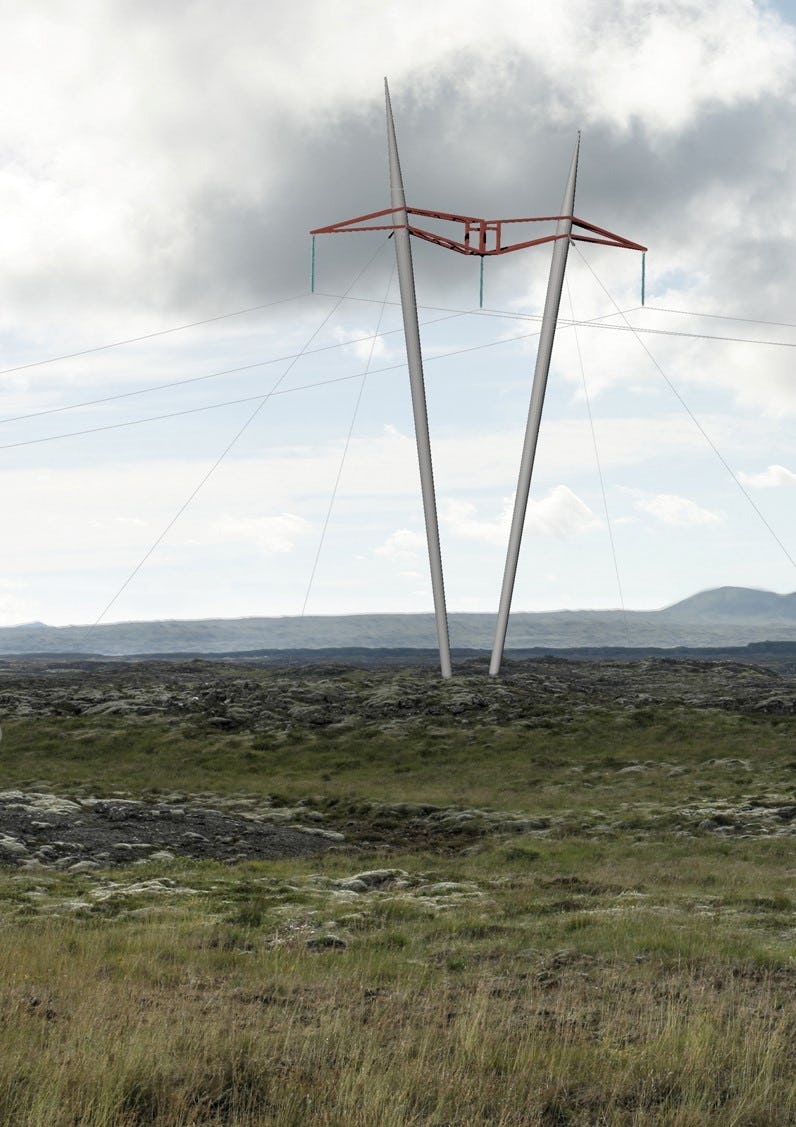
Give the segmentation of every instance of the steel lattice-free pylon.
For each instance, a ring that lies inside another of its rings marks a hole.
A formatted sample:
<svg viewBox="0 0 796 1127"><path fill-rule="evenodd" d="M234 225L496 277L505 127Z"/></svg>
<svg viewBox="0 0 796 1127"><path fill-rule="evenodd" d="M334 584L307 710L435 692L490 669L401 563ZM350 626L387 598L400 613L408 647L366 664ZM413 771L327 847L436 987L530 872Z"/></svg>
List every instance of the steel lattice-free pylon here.
<svg viewBox="0 0 796 1127"><path fill-rule="evenodd" d="M557 321L570 241L581 241L643 252L648 248L575 216L574 207L580 140L578 135L560 215L502 219L487 219L412 207L406 204L387 79L385 89L391 196L391 207L311 230L311 236L386 230L394 233L417 447L442 677L451 676L450 647L418 321L410 235L461 254L485 257L509 253L550 242L554 245L511 526L490 669L492 676L498 673L502 661ZM514 242L505 241L513 224L556 223L554 232ZM459 226L458 236L433 231L409 221L410 217L428 218ZM389 223L376 222L389 216ZM314 244L313 240L313 284L314 288Z"/></svg>

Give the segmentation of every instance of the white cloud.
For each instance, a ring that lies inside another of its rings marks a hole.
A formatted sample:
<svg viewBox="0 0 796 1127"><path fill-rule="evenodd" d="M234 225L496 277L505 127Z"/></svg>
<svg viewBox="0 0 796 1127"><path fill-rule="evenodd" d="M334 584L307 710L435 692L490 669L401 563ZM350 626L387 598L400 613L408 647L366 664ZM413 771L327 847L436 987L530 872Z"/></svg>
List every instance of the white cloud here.
<svg viewBox="0 0 796 1127"><path fill-rule="evenodd" d="M307 534L312 526L303 518L287 512L279 515L247 518L227 516L212 522L208 528L206 536L199 538L196 542L228 544L235 543L250 543L265 555L287 554L294 550L297 539Z"/></svg>
<svg viewBox="0 0 796 1127"><path fill-rule="evenodd" d="M388 559L395 559L407 562L419 558L420 554L425 548L425 540L423 536L408 529L398 529L389 536L382 544L375 548L375 554ZM414 572L402 572L403 575L414 576Z"/></svg>
<svg viewBox="0 0 796 1127"><path fill-rule="evenodd" d="M773 488L796 485L796 474L781 465L770 465L765 471L758 473L746 473L740 470L738 476L742 483L753 488Z"/></svg>
<svg viewBox="0 0 796 1127"><path fill-rule="evenodd" d="M218 264L197 257L196 232L205 221L217 230L231 266L216 293L243 276L236 258L270 260L249 232L249 247L224 238L230 214L256 208L273 228L293 219L305 186L290 179L297 157L347 120L357 125L381 109L381 78L389 73L399 103L403 89L435 113L444 105L446 118L436 124L443 157L446 135L469 128L473 103L481 116L536 96L536 117L569 128L575 120L625 134L637 125L664 143L717 109L789 97L796 54L793 29L767 7L744 0L723 0L720 19L699 0L617 4L609 0L568 0L566 4L529 9L526 0L439 0L433 5L381 5L352 0L308 0L278 7L240 0L227 7L175 4L107 4L86 0L77 21L67 0L50 0L44 7L12 5L0 47L0 96L7 109L0 126L4 166L0 176L0 239L4 248L4 274L20 314L30 305L79 309L93 296L88 324L96 324L100 306L130 312L176 300L195 275L194 296L215 286ZM516 163L514 145L498 144L478 162L481 176L502 175ZM351 169L358 171L359 152L348 152L344 135L339 146ZM488 36L474 36L473 29L489 25ZM446 95L454 82L459 105ZM538 84L526 90L529 72Z"/></svg>
<svg viewBox="0 0 796 1127"><path fill-rule="evenodd" d="M492 520L479 519L476 515L476 506L468 501L450 499L443 502L440 507L442 521L446 529L454 536L496 545L505 544L508 534L511 516L511 501L505 502L500 514Z"/></svg>
<svg viewBox="0 0 796 1127"><path fill-rule="evenodd" d="M14 625L30 621L35 617L35 604L26 593L26 584L17 581L0 578L0 625Z"/></svg>
<svg viewBox="0 0 796 1127"><path fill-rule="evenodd" d="M358 326L352 326L336 325L334 331L335 339L348 347L354 356L364 365L386 357L388 353L387 347L383 336L374 334L372 328L365 328Z"/></svg>
<svg viewBox="0 0 796 1127"><path fill-rule="evenodd" d="M600 3L588 4L592 20L606 20L592 40L593 48L585 54L584 100L591 98L591 119L607 118L625 129L636 120L654 130L671 131L682 128L707 107L761 98L766 92L782 92L788 81L788 68L794 54L793 36L769 13L744 0L732 0L722 6L722 18L717 22L708 8L693 0L678 0L665 6L654 3L634 3L627 6L630 22L606 19L606 8ZM583 43L582 34L574 42Z"/></svg>
<svg viewBox="0 0 796 1127"><path fill-rule="evenodd" d="M538 501L530 499L526 521L526 530L539 534L564 538L584 532L599 526L600 522L592 511L574 492L564 485L558 485L551 490L548 496Z"/></svg>
<svg viewBox="0 0 796 1127"><path fill-rule="evenodd" d="M562 539L578 534L598 526L600 522L584 502L565 485L557 485L541 500L529 499L525 526L525 530L541 536L550 536ZM472 503L459 500L447 500L441 507L442 518L447 530L455 536L504 547L507 543L513 507L513 499L506 499L499 515L495 519L487 520L478 518L476 508Z"/></svg>
<svg viewBox="0 0 796 1127"><path fill-rule="evenodd" d="M652 496L639 498L633 503L636 509L651 515L664 524L683 527L697 525L721 524L724 520L724 515L701 507L688 498L672 494L660 494Z"/></svg>
<svg viewBox="0 0 796 1127"><path fill-rule="evenodd" d="M130 529L147 527L147 522L137 517L115 516L105 520L98 520L94 519L89 522L89 527L102 531L112 532L125 527Z"/></svg>
<svg viewBox="0 0 796 1127"><path fill-rule="evenodd" d="M576 127L584 126L578 214L649 245L646 308L627 315L643 328L757 339L757 344L650 334L641 337L730 464L770 468L740 477L750 488L763 489L777 527L789 527L790 436L781 419L796 410L789 349L762 346L767 338L789 343L791 329L655 312L651 305L788 322L796 269L786 250L796 231L793 151L786 144L796 92L796 31L762 0L724 0L720 18L700 0L572 0L545 7L518 0L440 0L434 5L305 0L293 5L113 4L84 0L78 21L68 0L11 6L0 46L0 150L0 244L5 248L0 323L6 365L26 363L305 291L309 227L387 204L381 76L389 74L410 202L496 216L556 209ZM71 614L117 588L193 490L237 427L235 408L102 436L3 451L4 568L29 582L37 604ZM334 389L274 399L175 525L127 595L150 608L149 567L181 576L163 596L164 614L189 596L183 570L207 568L209 596L243 612L264 588L275 608L299 605L316 540L306 533L323 519L350 413ZM439 349L481 348L502 327L486 313L423 331L436 482L440 496L479 498L448 509L452 586L506 549L509 513L500 502L515 486L536 340L431 363ZM339 293L376 250L375 235L318 241L318 294L297 304L7 376L4 417L294 354L331 307L322 291ZM620 473L640 489L615 523L652 519L685 528L735 515L721 488L698 495L706 507L656 490L689 491L705 469L700 436L630 332L582 328L579 337L606 484L615 490ZM364 597L376 553L424 574L425 542L392 540L423 523L405 372L369 379L333 515L341 552L356 544L367 559L344 567L352 611ZM578 496L550 488L565 479L584 497L596 495L595 466L572 329L559 325L529 518L554 558L561 538L597 522ZM395 254L386 241L348 295L328 321L289 381L307 383L364 368L379 310ZM266 369L1 429L4 444L251 395L278 377ZM478 264L416 242L418 298L432 316L474 305ZM550 248L489 261L487 295L494 308L541 309ZM623 309L639 305L639 256L577 244ZM574 250L567 271L576 318L610 314L610 299ZM401 359L400 306L389 303L374 347L375 369ZM251 589L228 577L235 568L250 575Z"/></svg>

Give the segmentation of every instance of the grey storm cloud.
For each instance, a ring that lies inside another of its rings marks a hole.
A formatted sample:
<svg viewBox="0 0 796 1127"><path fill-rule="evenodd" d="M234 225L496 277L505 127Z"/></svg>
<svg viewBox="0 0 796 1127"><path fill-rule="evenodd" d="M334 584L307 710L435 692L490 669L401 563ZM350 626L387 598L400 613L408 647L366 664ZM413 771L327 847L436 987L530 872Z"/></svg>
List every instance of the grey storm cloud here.
<svg viewBox="0 0 796 1127"><path fill-rule="evenodd" d="M649 245L652 266L656 257L678 262L681 270L707 274L717 305L742 309L752 295L760 294L758 309L769 308L773 317L786 315L796 275L796 266L778 230L794 226L790 190L796 171L786 139L794 121L790 104L712 106L681 131L661 138L637 124L622 132L607 124L585 124L576 211L583 217ZM202 188L185 199L186 224L192 233L174 270L174 301L192 306L213 297L245 301L301 291L308 284L309 229L389 205L383 108L377 94L368 109L337 113L333 121L291 123L289 114L273 128L262 158L271 171L265 199L241 198L233 187ZM582 123L575 106L551 120L543 111L551 93L528 62L515 68L512 85L488 103L459 83L453 58L447 73L424 100L413 94L411 82L393 82L393 99L408 201L414 205L492 218L557 211L575 136ZM350 280L376 246L378 236L342 235L318 239L318 281L336 290ZM421 248L424 284L438 301L456 269L437 248Z"/></svg>
<svg viewBox="0 0 796 1127"><path fill-rule="evenodd" d="M31 84L28 112L2 144L22 177L14 201L35 201L17 216L19 248L4 283L6 304L23 316L42 306L161 312L178 317L303 291L308 283L309 228L387 205L388 196L381 71L389 72L409 203L491 217L556 211L577 129L584 129L577 213L651 246L650 259L708 279L718 302L739 303L759 291L779 316L796 279L775 235L793 230L792 80L784 76L795 53L793 30L762 8L737 0L728 7L726 32L688 0L672 5L615 5L603 0L574 0L533 29L522 5L506 0L493 10L494 40L482 34L486 5L470 2L431 13L407 12L420 29L406 32L397 13L352 2L325 7L310 0L274 12L240 0L222 14L205 5L87 5L82 23L70 24L67 7L54 3L50 19L31 16L41 36L42 67ZM319 281L336 290L362 265L373 237L340 236L319 246ZM468 267L434 249L420 250L428 294L437 296ZM731 40L742 33L772 54L771 76L734 72L729 61L735 52L751 73L758 49ZM671 69L649 90L635 60L654 69L658 54ZM62 52L47 67L47 39ZM73 95L73 113L57 108ZM574 28L582 48L569 44Z"/></svg>

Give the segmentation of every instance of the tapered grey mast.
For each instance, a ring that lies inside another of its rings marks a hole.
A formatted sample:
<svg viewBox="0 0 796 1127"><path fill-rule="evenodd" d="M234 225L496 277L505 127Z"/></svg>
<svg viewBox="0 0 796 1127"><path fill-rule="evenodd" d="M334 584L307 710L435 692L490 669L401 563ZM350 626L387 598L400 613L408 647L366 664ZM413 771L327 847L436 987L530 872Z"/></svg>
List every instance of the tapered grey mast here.
<svg viewBox="0 0 796 1127"><path fill-rule="evenodd" d="M391 196L391 207L397 210L393 214L395 245L410 382L429 560L442 676L448 679L451 675L451 660L435 493L415 289L407 211L388 86L385 78L385 89Z"/></svg>
<svg viewBox="0 0 796 1127"><path fill-rule="evenodd" d="M536 361L532 391L510 533L494 643L489 673L494 676L499 672L502 660L533 469L567 259L572 225L580 139L578 135L556 233L560 237L555 240Z"/></svg>

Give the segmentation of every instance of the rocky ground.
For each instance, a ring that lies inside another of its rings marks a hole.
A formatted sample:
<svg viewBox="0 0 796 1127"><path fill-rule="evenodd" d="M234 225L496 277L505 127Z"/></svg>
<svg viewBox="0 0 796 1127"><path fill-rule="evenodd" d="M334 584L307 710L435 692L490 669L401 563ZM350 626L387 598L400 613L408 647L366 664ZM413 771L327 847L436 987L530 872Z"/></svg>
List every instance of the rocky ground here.
<svg viewBox="0 0 796 1127"><path fill-rule="evenodd" d="M480 662L466 663L448 683L429 670L378 671L322 666L283 669L221 665L204 661L143 663L20 661L0 662L0 717L113 717L132 724L150 718L205 730L275 732L367 725L385 731L437 722L448 725L544 724L552 713L560 720L598 708L634 712L660 705L786 716L796 714L796 675L751 665L653 659L632 663L539 659L509 664L500 680L488 679ZM42 867L73 871L182 856L230 861L310 855L329 850L396 849L428 846L436 850L456 849L485 834L564 835L576 828L594 838L623 831L623 823L595 808L532 818L516 813L417 804L306 799L289 806L262 797L172 793L145 800L125 794L100 798L88 792L63 796L28 788L0 792L0 862L31 870ZM685 835L792 836L796 831L796 806L787 794L755 791L749 778L749 792L733 803L634 806L632 826L663 827ZM649 762L616 767L617 776L633 771L666 790L668 780L683 770L670 762ZM711 759L703 769L732 771L741 778L749 767L741 759Z"/></svg>
<svg viewBox="0 0 796 1127"><path fill-rule="evenodd" d="M270 809L263 818L249 812L222 810L180 794L171 800L146 803L123 798L67 797L33 791L0 791L0 862L13 863L29 870L45 866L78 871L145 860L171 860L177 855L203 859L212 858L232 862L254 859L304 856L320 852L344 838L341 833L320 827L304 825L294 814Z"/></svg>
<svg viewBox="0 0 796 1127"><path fill-rule="evenodd" d="M789 838L796 837L796 805L787 794L761 792L751 789L737 801L707 801L673 805L657 802L637 804L617 818L615 810L581 809L530 818L514 812L407 803L363 802L312 806L307 799L294 808L283 808L255 798L181 795L145 802L122 798L70 797L28 790L0 792L0 863L31 871L49 867L78 873L115 865L173 860L175 856L231 862L307 856L333 849L351 854L424 848L440 853L457 853L482 837L544 838L586 834L593 842L627 833L674 832L678 837ZM658 762L622 768L621 772L643 773L662 780L680 769ZM743 760L713 760L705 762L703 770L742 773L750 768Z"/></svg>
<svg viewBox="0 0 796 1127"><path fill-rule="evenodd" d="M660 704L781 714L796 714L796 674L750 664L648 658L635 663L614 661L578 662L550 658L507 663L499 679L488 678L482 661L462 662L453 679L444 683L433 669L408 669L400 671L354 670L347 666L321 665L281 668L220 664L202 660L179 662L48 661L0 660L0 716L86 716L159 717L196 721L218 729L266 731L365 723L388 724L423 723L433 716L498 724L531 718L554 708L557 713L603 707L631 709Z"/></svg>

